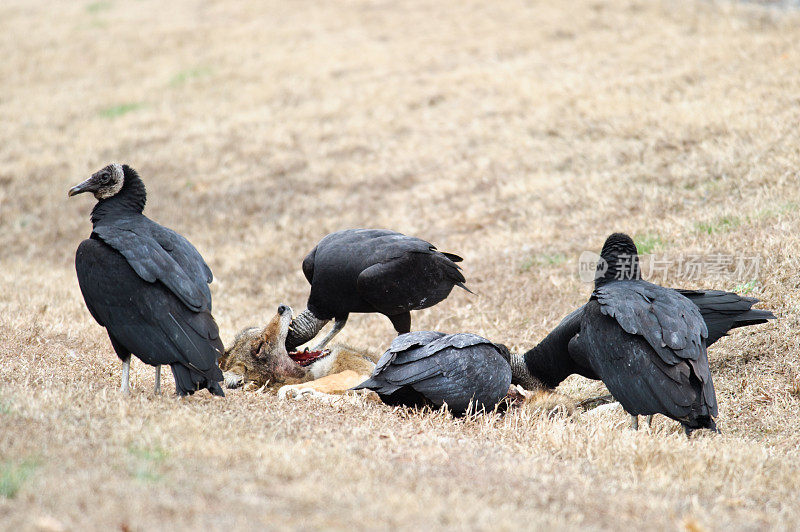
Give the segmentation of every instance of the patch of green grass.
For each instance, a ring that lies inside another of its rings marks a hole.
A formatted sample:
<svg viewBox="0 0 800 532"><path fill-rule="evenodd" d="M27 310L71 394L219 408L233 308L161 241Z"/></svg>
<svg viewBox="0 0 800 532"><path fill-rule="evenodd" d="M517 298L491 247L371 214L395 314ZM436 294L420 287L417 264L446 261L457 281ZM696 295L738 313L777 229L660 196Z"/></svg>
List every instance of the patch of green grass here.
<svg viewBox="0 0 800 532"><path fill-rule="evenodd" d="M648 234L638 235L633 239L639 254L649 254L658 249L662 248L665 242L658 235L646 233Z"/></svg>
<svg viewBox="0 0 800 532"><path fill-rule="evenodd" d="M139 465L132 468L131 475L136 479L140 481L153 483L158 482L163 479L163 475L154 468L148 465Z"/></svg>
<svg viewBox="0 0 800 532"><path fill-rule="evenodd" d="M191 80L197 79L209 76L211 75L211 68L202 66L201 66L179 71L170 81L170 85L174 87L182 85Z"/></svg>
<svg viewBox="0 0 800 532"><path fill-rule="evenodd" d="M762 209L757 212L755 216L756 219L760 219L769 218L792 212L798 209L798 203L794 202L788 202L775 206Z"/></svg>
<svg viewBox="0 0 800 532"><path fill-rule="evenodd" d="M747 282L739 284L734 287L732 291L742 295L747 294L751 292L756 288L758 284L756 279L753 279Z"/></svg>
<svg viewBox="0 0 800 532"><path fill-rule="evenodd" d="M565 254L548 254L544 253L534 255L524 260L520 266L520 272L527 272L534 266L551 266L565 263L567 259Z"/></svg>
<svg viewBox="0 0 800 532"><path fill-rule="evenodd" d="M711 234L721 233L729 231L741 225L742 221L738 216L722 216L710 221L695 223L695 230L700 233Z"/></svg>
<svg viewBox="0 0 800 532"><path fill-rule="evenodd" d="M161 467L168 456L168 452L160 447L155 447L151 448L132 445L128 447L128 451L133 457L133 462L129 471L133 477L144 482L159 482L163 477Z"/></svg>
<svg viewBox="0 0 800 532"><path fill-rule="evenodd" d="M752 223L757 221L775 217L798 210L800 206L797 202L792 201L761 209L742 217L738 216L730 215L721 216L709 221L697 222L694 227L696 232L710 235L720 233L728 232L744 224Z"/></svg>
<svg viewBox="0 0 800 532"><path fill-rule="evenodd" d="M16 463L12 461L7 461L0 463L0 496L9 499L13 499L17 494L26 480L30 477L38 466L34 461L26 460L21 462Z"/></svg>
<svg viewBox="0 0 800 532"><path fill-rule="evenodd" d="M87 12L94 14L110 9L112 6L112 2L108 1L98 1L88 4L86 7Z"/></svg>
<svg viewBox="0 0 800 532"><path fill-rule="evenodd" d="M0 415L8 415L12 413L13 409L13 408L10 403L9 403L5 400L2 398L0 398Z"/></svg>
<svg viewBox="0 0 800 532"><path fill-rule="evenodd" d="M151 448L132 445L128 449L129 453L135 457L143 460L161 463L168 457L168 452L160 447L155 447Z"/></svg>
<svg viewBox="0 0 800 532"><path fill-rule="evenodd" d="M99 116L110 119L118 117L137 110L143 108L144 104L140 102L133 102L129 103L125 103L112 106L99 110Z"/></svg>

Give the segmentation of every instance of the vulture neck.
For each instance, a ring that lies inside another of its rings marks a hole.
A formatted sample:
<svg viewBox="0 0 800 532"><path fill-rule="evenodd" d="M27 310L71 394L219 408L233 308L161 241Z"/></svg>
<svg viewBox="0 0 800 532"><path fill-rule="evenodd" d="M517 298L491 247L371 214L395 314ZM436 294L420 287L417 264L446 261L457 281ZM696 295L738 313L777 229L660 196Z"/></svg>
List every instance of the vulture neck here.
<svg viewBox="0 0 800 532"><path fill-rule="evenodd" d="M573 373L583 374L587 373L572 359L569 353L569 343L580 331L580 326L583 314L583 306L567 316L537 345L522 355L511 355L512 374L514 384L519 384L528 389L543 388L554 388Z"/></svg>
<svg viewBox="0 0 800 532"><path fill-rule="evenodd" d="M294 317L289 328L285 344L287 351L292 352L299 346L313 339L325 325L329 320L322 320L316 317L312 311L307 308L298 315Z"/></svg>
<svg viewBox="0 0 800 532"><path fill-rule="evenodd" d="M580 371L570 358L567 347L569 338L563 341L554 330L537 345L521 356L524 362L525 368L530 376L541 382L545 388L554 388L571 375Z"/></svg>
<svg viewBox="0 0 800 532"><path fill-rule="evenodd" d="M92 224L96 224L106 217L111 216L115 217L127 214L142 214L146 201L146 190L144 184L135 171L124 164L124 181L123 186L119 192L113 196L109 198L99 200L93 209L91 215Z"/></svg>

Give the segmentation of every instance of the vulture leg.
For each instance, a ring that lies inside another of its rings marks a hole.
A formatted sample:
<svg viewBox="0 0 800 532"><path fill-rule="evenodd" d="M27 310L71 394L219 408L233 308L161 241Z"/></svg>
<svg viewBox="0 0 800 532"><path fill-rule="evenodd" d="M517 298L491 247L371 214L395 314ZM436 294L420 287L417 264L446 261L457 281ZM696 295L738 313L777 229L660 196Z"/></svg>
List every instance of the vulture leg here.
<svg viewBox="0 0 800 532"><path fill-rule="evenodd" d="M630 428L635 431L638 431L639 426L638 425L638 416L634 415L631 415L631 417Z"/></svg>
<svg viewBox="0 0 800 532"><path fill-rule="evenodd" d="M313 350L316 351L322 350L333 338L337 334L340 332L345 325L347 321L347 315L343 319L335 318L333 327L332 328L319 344L314 347Z"/></svg>
<svg viewBox="0 0 800 532"><path fill-rule="evenodd" d="M406 313L388 316L399 335L404 334L410 332L411 328L411 316L410 312L404 312Z"/></svg>
<svg viewBox="0 0 800 532"><path fill-rule="evenodd" d="M130 369L130 365L131 359L129 354L127 359L123 360L123 366L121 384L120 390L122 394L128 395L130 394L129 379Z"/></svg>
<svg viewBox="0 0 800 532"><path fill-rule="evenodd" d="M162 394L161 393L161 365L156 365L155 368L155 384L154 393L158 395Z"/></svg>
<svg viewBox="0 0 800 532"><path fill-rule="evenodd" d="M123 394L128 395L130 394L129 379L130 372L131 352L126 349L109 333L109 338L114 349L117 355L123 362L123 370L120 390Z"/></svg>

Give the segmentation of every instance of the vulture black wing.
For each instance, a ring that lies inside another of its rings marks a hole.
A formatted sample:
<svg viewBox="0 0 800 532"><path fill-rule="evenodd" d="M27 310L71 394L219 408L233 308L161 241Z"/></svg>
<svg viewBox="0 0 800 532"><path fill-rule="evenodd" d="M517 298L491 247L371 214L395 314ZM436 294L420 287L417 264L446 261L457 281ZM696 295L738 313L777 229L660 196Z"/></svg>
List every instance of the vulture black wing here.
<svg viewBox="0 0 800 532"><path fill-rule="evenodd" d="M194 246L179 234L156 223L141 215L134 215L123 218L116 218L106 223L98 223L92 231L100 239L123 255L132 268L141 279L150 283L161 282L190 309L196 311L211 311L211 293L208 285L213 279L212 272Z"/></svg>
<svg viewBox="0 0 800 532"><path fill-rule="evenodd" d="M369 265L358 275L357 288L360 296L374 306L376 310L388 315L431 307L448 297L454 285L469 291L465 285L465 278L450 254L442 254L430 243L420 239L399 234L384 236L377 240L367 262Z"/></svg>
<svg viewBox="0 0 800 532"><path fill-rule="evenodd" d="M596 289L584 313L581 330L581 345L596 372L602 379L614 397L632 414L662 413L690 424L700 417L717 416L717 405L706 352L705 340L708 334L707 328L698 308L688 299L673 290L642 281L610 282Z"/></svg>
<svg viewBox="0 0 800 532"><path fill-rule="evenodd" d="M690 300L698 307L708 328L708 337L705 344L709 346L728 333L732 329L740 327L764 323L771 319L777 319L771 311L751 308L760 301L755 298L741 296L735 293L717 290L693 290L677 289L676 291Z"/></svg>
<svg viewBox="0 0 800 532"><path fill-rule="evenodd" d="M316 246L308 254L304 259L302 263L302 270L308 282L311 283L313 282L314 274L314 261L317 248Z"/></svg>
<svg viewBox="0 0 800 532"><path fill-rule="evenodd" d="M151 365L168 364L173 367L178 392L185 395L205 386L215 391L223 377L216 360L224 351L217 326L209 310L193 311L164 283L147 281L134 269L127 258L99 239L93 238L81 242L76 255L76 267L79 284L88 308L95 319L107 329L110 337L144 362Z"/></svg>
<svg viewBox="0 0 800 532"><path fill-rule="evenodd" d="M576 373L590 379L601 379L592 369L580 337L581 321L587 305L583 305L568 315L538 344L524 355L525 362L531 375L546 386L555 387L569 375ZM708 331L706 348L735 328L763 323L776 318L771 311L751 308L759 301L754 298L740 296L734 293L716 290L697 290L675 289L675 291L689 299L699 309Z"/></svg>
<svg viewBox="0 0 800 532"><path fill-rule="evenodd" d="M430 307L445 299L456 285L466 289L465 280L456 262L462 259L456 255L440 253L427 241L385 229L349 229L326 235L303 260L303 271L312 286L307 305L318 319L344 319L351 312L380 312L390 317L416 310Z"/></svg>
<svg viewBox="0 0 800 532"><path fill-rule="evenodd" d="M698 308L690 300L671 289L662 287L643 281L609 283L595 289L592 297L599 301L601 313L614 318L627 333L644 337L653 349L666 364L675 364L685 359L696 360L708 334L706 325Z"/></svg>
<svg viewBox="0 0 800 532"><path fill-rule="evenodd" d="M397 358L398 354L406 354L410 352L418 351L418 348L425 346L438 339L447 335L445 333L430 331L415 331L397 336L392 342L389 349L382 356L377 363L372 375L378 375L390 365Z"/></svg>
<svg viewBox="0 0 800 532"><path fill-rule="evenodd" d="M710 346L722 337L727 335L730 330L735 328L764 323L776 317L771 311L751 308L760 301L755 298L741 296L735 293L716 290L699 290L675 289L675 291L687 298L698 308L706 325L708 333L706 340L706 347ZM569 341L580 332L580 321L585 308L585 304L571 313L560 322L542 342L550 349L567 354ZM581 365L586 364L582 354L573 350L568 352L573 361Z"/></svg>
<svg viewBox="0 0 800 532"><path fill-rule="evenodd" d="M476 335L464 333L449 335L430 332L418 332L399 336L379 362L371 378L354 389L370 388L383 397L398 393L403 394L404 389L410 388L435 406L441 406L446 403L455 414L463 414L473 400L479 408L491 409L507 394L511 381L511 369L495 344Z"/></svg>

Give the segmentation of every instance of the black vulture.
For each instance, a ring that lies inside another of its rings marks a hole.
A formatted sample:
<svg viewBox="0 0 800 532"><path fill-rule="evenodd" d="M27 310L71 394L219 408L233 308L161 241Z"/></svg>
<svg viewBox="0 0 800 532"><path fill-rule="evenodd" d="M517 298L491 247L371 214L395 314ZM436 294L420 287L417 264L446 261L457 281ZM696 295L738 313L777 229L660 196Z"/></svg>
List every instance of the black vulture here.
<svg viewBox="0 0 800 532"><path fill-rule="evenodd" d="M586 304L569 314L538 344L522 355L511 354L510 361L514 375L514 383L529 389L546 388L554 388L573 373L590 379L599 380L599 376L593 372L583 353L576 349L570 350L570 341L580 333L581 322ZM777 317L769 310L755 309L751 307L760 301L755 298L740 296L734 293L718 290L697 290L675 289L675 291L686 297L697 306L706 324L708 331L706 346L710 346L733 329L741 327L764 323Z"/></svg>
<svg viewBox="0 0 800 532"><path fill-rule="evenodd" d="M352 389L369 389L376 391L385 404L418 407L427 405L441 408L445 403L454 415L464 415L473 404L473 411L491 411L507 395L511 382L511 369L507 361L508 352L504 345L495 344L484 338L470 333L446 334L440 332L423 331L404 334L397 337L378 362L371 378Z"/></svg>
<svg viewBox="0 0 800 532"><path fill-rule="evenodd" d="M464 277L456 263L464 260L456 255L439 251L429 242L389 230L375 229L349 229L326 235L304 259L302 269L311 287L306 309L293 320L286 342L287 351L293 351L299 346L315 337L328 321L335 319L333 328L313 350L321 350L344 326L350 313L381 313L389 318L398 334L410 332L411 320L410 311L431 307L448 297L453 287L458 286L468 291Z"/></svg>
<svg viewBox="0 0 800 532"><path fill-rule="evenodd" d="M142 214L146 200L145 186L135 170L126 165L110 164L68 191L69 196L91 191L98 201L91 213L92 235L78 246L75 262L79 285L89 311L96 321L107 330L112 346L123 363L121 391L129 394L129 374L131 353L156 369L156 393L160 393L160 365L171 365L178 395L186 395L206 387L212 394L224 396L219 383L224 378L216 362L224 350L216 323L211 313L212 300L208 284L212 281L212 272L196 249L181 235L154 222Z"/></svg>
<svg viewBox="0 0 800 532"><path fill-rule="evenodd" d="M638 428L637 416L660 413L680 422L688 433L701 427L716 431L717 402L708 363L706 344L709 335L708 328L698 307L685 296L674 290L643 281L641 277L636 246L628 235L616 233L608 237L602 249L594 290L581 315L580 333L569 341L569 351L577 353L575 358L586 363L590 371L601 379L614 397L632 417L632 428Z"/></svg>

